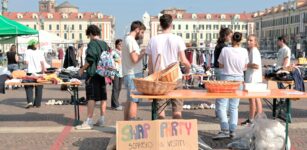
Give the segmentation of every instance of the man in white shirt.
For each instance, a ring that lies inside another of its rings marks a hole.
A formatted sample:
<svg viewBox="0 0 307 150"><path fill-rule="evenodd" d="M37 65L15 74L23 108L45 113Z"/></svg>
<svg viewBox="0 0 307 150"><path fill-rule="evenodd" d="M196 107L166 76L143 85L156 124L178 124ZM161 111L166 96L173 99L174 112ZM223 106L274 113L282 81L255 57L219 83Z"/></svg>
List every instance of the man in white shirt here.
<svg viewBox="0 0 307 150"><path fill-rule="evenodd" d="M137 40L142 39L144 35L144 30L145 32L146 28L142 22L138 21L134 21L131 25L131 29L129 35L124 39L122 53L121 58L122 56L122 71L124 78L124 82L127 89L127 102L124 111L124 119L127 120L132 120L136 119L137 115L137 110L138 104L141 100L130 97L131 91L136 89L133 80L134 78L138 78L143 77L143 67L142 60L145 54L145 50L141 50L137 42Z"/></svg>
<svg viewBox="0 0 307 150"><path fill-rule="evenodd" d="M172 34L171 29L172 31L172 16L167 14L165 14L160 17L160 25L162 29L162 34L160 34L152 38L149 42L147 47L146 52L147 53L149 58L148 63L149 74L164 69L171 64L180 60L181 60L181 62L186 68L187 74L190 70L190 64L185 55L184 51L186 48L185 44L182 38L176 35ZM181 113L182 109L183 101L174 99L172 100L171 100L173 111L173 118L175 119L179 119L182 117ZM164 119L165 115L164 110L160 110L159 119ZM161 108L161 106L166 102L160 100L158 101L158 107ZM158 58L158 61L157 66L154 66L157 59L158 55L160 55L160 61Z"/></svg>
<svg viewBox="0 0 307 150"><path fill-rule="evenodd" d="M280 38L279 36L277 43L280 48L278 52L277 65L277 66L282 67L284 68L289 66L290 64L291 52L290 48L286 45L287 41L286 43L286 36L281 36Z"/></svg>

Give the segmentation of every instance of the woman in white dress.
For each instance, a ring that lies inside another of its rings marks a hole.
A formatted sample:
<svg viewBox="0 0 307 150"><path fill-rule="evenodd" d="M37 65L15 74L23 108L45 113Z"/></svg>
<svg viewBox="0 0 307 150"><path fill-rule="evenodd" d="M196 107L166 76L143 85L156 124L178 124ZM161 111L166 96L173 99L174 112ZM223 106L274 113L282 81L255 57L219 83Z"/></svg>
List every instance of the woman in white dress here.
<svg viewBox="0 0 307 150"><path fill-rule="evenodd" d="M259 46L257 37L255 35L251 35L248 37L248 41L249 59L249 63L247 66L247 68L245 78L245 82L248 83L261 83L262 81L262 71L261 56L257 46ZM256 115L263 112L262 107L262 103L260 98L249 99L250 108L249 119L248 119L240 124L243 125L248 124L252 124L254 119Z"/></svg>

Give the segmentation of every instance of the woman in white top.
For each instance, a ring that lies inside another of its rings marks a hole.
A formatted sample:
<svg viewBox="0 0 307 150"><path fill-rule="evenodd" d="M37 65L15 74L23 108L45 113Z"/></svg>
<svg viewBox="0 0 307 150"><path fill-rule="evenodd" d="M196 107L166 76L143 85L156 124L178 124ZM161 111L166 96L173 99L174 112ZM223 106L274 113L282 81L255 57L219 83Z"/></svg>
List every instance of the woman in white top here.
<svg viewBox="0 0 307 150"><path fill-rule="evenodd" d="M244 70L246 70L247 65L249 61L248 58L248 53L246 49L241 47L240 43L242 39L242 33L235 32L232 37L232 47L224 47L218 59L219 65L220 70L221 68L221 80L232 81L239 81L244 82ZM240 100L239 98L224 99L226 98L217 100L218 104L216 108L217 109L218 117L220 121L221 132L219 132L217 136L213 137L214 140L216 140L233 137L235 131L237 127L238 117L238 108ZM230 116L228 120L227 113L227 107L229 112Z"/></svg>
<svg viewBox="0 0 307 150"><path fill-rule="evenodd" d="M248 83L261 83L262 81L262 72L261 57L260 53L258 49L258 41L256 36L255 35L251 35L248 37L248 41L249 59L249 63L247 66L247 70L245 76L245 82ZM260 98L249 99L250 108L249 119L248 119L240 124L242 125L247 124L252 124L255 117L256 113L258 114L263 112L262 107L262 103Z"/></svg>

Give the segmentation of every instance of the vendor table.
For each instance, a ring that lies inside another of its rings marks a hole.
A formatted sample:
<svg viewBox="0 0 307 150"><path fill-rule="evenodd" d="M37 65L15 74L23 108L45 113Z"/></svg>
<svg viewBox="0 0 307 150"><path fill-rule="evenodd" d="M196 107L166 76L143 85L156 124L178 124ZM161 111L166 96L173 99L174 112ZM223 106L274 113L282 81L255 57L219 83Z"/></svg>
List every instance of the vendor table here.
<svg viewBox="0 0 307 150"><path fill-rule="evenodd" d="M307 98L307 93L294 90L290 89L274 89L269 92L257 93L256 93L244 91L237 91L234 93L209 93L204 90L175 90L164 95L144 95L135 91L132 92L131 96L132 98L153 99L175 99L194 100L198 99L199 100L207 99L226 98L238 98L242 99L257 98L283 98L285 99L286 109L286 121L285 119L286 125L286 143L287 145L288 135L288 125L291 115L291 105L290 101L292 100L296 100L304 98ZM157 117L157 102L153 100L152 107L152 119L156 119Z"/></svg>
<svg viewBox="0 0 307 150"><path fill-rule="evenodd" d="M78 83L62 82L64 83L56 84L59 85L67 85L68 87L68 91L72 91L71 96L71 101L73 102L74 106L74 114L75 116L74 125L76 125L80 124L80 119L79 102L79 88L77 88L81 85ZM13 82L9 82L4 84L14 86L23 86L27 85L32 86L45 85L49 85L53 84L51 82L37 83L27 83Z"/></svg>
<svg viewBox="0 0 307 150"><path fill-rule="evenodd" d="M281 98L274 98L272 104L271 102L266 99L268 98L263 98L263 99L268 105L272 110L272 114L274 118L278 118L283 120L286 121L286 117L288 116L285 116L286 108L287 110L285 99ZM278 88L277 84L279 83L283 84L285 89L292 89L294 85L294 81L285 81L268 78L266 78L266 79L268 83L271 82L271 84L268 84L271 86L270 89L278 89ZM289 120L287 120L291 123L292 122L292 118L290 113L289 118ZM304 83L307 83L307 80L304 80ZM289 104L291 108L291 100L289 103Z"/></svg>

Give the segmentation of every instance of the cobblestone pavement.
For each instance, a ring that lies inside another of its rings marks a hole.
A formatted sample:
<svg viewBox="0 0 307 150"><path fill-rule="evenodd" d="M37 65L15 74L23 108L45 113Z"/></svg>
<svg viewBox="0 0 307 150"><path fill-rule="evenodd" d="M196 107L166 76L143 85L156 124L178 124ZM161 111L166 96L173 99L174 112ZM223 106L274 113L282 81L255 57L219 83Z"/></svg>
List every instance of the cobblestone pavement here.
<svg viewBox="0 0 307 150"><path fill-rule="evenodd" d="M74 113L72 105L51 106L44 104L50 99L69 100L70 94L65 91L60 91L59 86L53 85L44 86L44 90L42 106L39 108L23 109L26 102L24 89L20 88L16 90L8 90L6 94L0 96L0 149L25 150L31 149L36 150L54 149L73 150L93 150L97 149L101 150L106 148L110 139L115 133L114 125L117 120L123 120L123 111L115 111L110 109L110 86L108 89L108 111L106 117L106 127L101 127L88 131L77 131L72 126ZM216 141L210 139L218 132L219 128L218 122L214 117L214 110L207 109L205 110L185 110L183 114L183 118L193 118L198 119L199 136L209 145L216 149L225 149L230 140ZM290 134L292 149L301 150L307 149L307 104L306 100L301 100L292 102L292 112L293 122L290 126ZM150 103L145 101L140 106L139 116L145 120L150 120ZM239 122L243 121L248 115L249 106L247 100L242 100L240 104L239 113ZM86 108L81 105L81 120L84 120L86 116ZM122 104L125 100L125 90L124 88L119 99ZM272 113L264 103L265 113L270 117ZM80 87L80 96L85 96L84 87ZM201 104L200 100L193 102L188 102L185 104ZM95 114L95 121L99 115L98 105ZM168 109L167 113L169 116L170 112ZM211 99L207 102L213 102Z"/></svg>

